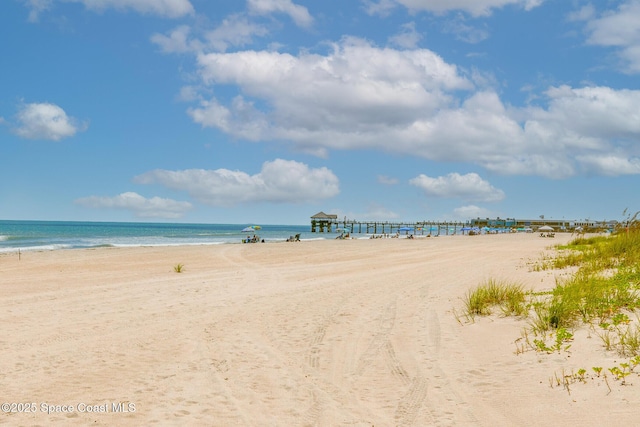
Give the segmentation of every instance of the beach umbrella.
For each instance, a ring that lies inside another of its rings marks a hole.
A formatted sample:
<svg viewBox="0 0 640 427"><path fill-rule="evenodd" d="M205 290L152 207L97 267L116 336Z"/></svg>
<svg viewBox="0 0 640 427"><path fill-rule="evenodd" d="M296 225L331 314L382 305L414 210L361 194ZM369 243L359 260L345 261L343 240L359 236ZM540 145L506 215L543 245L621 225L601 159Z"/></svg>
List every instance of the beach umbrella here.
<svg viewBox="0 0 640 427"><path fill-rule="evenodd" d="M257 229L253 228L255 227L249 226L241 230L241 232L253 232Z"/></svg>
<svg viewBox="0 0 640 427"><path fill-rule="evenodd" d="M553 232L554 230L554 228L550 226L546 225L539 228L538 227L538 231L545 232Z"/></svg>
<svg viewBox="0 0 640 427"><path fill-rule="evenodd" d="M400 230L398 231L411 231L414 229L410 227L402 227L398 229Z"/></svg>
<svg viewBox="0 0 640 427"><path fill-rule="evenodd" d="M254 229L254 230L258 230L261 229L261 226L257 225L254 225L250 227Z"/></svg>

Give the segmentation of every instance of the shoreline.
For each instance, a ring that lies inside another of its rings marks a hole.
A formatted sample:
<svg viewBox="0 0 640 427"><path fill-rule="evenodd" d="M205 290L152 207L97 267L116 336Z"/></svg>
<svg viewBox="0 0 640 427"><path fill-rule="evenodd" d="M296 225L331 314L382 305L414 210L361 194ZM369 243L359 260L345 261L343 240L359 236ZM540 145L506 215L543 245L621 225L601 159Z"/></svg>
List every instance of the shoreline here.
<svg viewBox="0 0 640 427"><path fill-rule="evenodd" d="M243 244L266 243L270 244L277 243L290 243L286 237L264 239L264 241L254 242L246 242L242 235L236 238L232 241L226 240L202 242L158 243L98 243L94 245L54 244L48 244L39 246L11 247L0 248L0 255L34 252L61 251L76 250L89 250L105 248L169 247L182 247L201 246L206 247L220 245L230 245ZM403 240L410 236L404 234L397 236L390 234L365 234L355 233L346 238L340 238L338 233L317 233L319 237L301 237L300 242L311 242L329 240L379 240L396 239ZM530 235L536 233L487 233L471 236L464 234L450 234L434 235L414 234L411 238L416 240L427 239L450 238L464 237L468 238L486 236L519 235ZM576 237L577 235L573 233L558 233L562 235L569 235Z"/></svg>
<svg viewBox="0 0 640 427"><path fill-rule="evenodd" d="M531 289L552 289L566 271L533 271L532 265L553 252L549 246L568 242L573 236L559 234L553 239L521 234L488 235L443 239L376 239L328 240L267 245L106 248L30 252L21 258L0 256L1 287L0 319L7 328L0 341L5 401L44 403L62 409L53 413L0 413L0 424L95 425L148 425L154 423L210 425L477 425L481 426L546 425L551 418L561 425L603 426L615 414L616 423L633 423L640 398L633 386L616 387L609 394L604 384L576 385L571 392L549 387L548 379L563 368L568 372L609 360L594 340L577 330L572 352L545 356L532 352L517 355L515 343L526 321L494 316L462 324L455 318L465 292L490 278L521 282ZM104 405L110 411L96 412L79 411L80 404L99 410ZM185 265L182 274L172 270L177 262ZM135 412L113 411L124 408L130 403Z"/></svg>

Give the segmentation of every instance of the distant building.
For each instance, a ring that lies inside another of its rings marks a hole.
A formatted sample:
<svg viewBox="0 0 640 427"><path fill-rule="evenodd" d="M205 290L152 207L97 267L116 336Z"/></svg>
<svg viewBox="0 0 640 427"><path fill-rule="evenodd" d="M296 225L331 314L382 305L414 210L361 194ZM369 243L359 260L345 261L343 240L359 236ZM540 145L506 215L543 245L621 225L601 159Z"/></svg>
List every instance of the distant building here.
<svg viewBox="0 0 640 427"><path fill-rule="evenodd" d="M550 226L559 231L574 231L577 227L585 231L591 230L593 231L600 230L615 229L618 225L618 221L571 220L561 219L540 218L534 219L522 219L510 218L502 219L498 217L497 219L485 218L478 218L470 220L471 226L476 227L513 228L524 228L529 227L535 229L544 226Z"/></svg>

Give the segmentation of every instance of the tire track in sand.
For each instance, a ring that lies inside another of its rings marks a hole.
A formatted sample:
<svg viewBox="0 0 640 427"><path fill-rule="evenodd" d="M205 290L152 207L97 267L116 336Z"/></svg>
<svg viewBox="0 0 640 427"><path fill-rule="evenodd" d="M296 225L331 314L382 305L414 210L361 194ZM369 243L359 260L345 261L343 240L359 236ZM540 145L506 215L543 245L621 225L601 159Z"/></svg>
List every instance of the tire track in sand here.
<svg viewBox="0 0 640 427"><path fill-rule="evenodd" d="M354 373L358 377L362 375L366 368L371 365L382 349L389 341L389 335L395 323L397 307L397 303L395 300L387 306L380 318L375 334L365 352L360 356ZM399 372L402 368L398 368Z"/></svg>

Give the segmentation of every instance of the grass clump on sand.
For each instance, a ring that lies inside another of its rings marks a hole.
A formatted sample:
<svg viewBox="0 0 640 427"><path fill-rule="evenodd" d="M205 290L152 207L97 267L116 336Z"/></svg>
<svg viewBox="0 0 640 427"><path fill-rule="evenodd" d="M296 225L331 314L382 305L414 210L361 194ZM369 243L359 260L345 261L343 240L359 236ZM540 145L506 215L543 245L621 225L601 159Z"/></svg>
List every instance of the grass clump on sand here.
<svg viewBox="0 0 640 427"><path fill-rule="evenodd" d="M174 270L176 273L180 273L184 271L184 265L180 263L179 263L174 266Z"/></svg>
<svg viewBox="0 0 640 427"><path fill-rule="evenodd" d="M527 310L525 305L526 299L526 294L522 285L496 281L492 279L470 291L466 295L464 299L465 309L465 313L470 319L477 315L487 315L491 314L494 307L499 307L504 315L511 315L520 316L526 314Z"/></svg>

